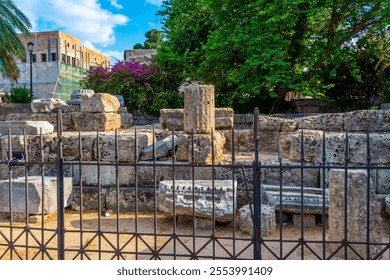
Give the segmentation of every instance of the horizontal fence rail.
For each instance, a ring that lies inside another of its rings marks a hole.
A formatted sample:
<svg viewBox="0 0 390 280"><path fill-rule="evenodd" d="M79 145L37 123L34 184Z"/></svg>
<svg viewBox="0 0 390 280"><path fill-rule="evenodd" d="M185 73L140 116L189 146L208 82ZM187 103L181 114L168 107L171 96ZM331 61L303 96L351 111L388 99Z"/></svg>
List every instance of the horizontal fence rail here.
<svg viewBox="0 0 390 280"><path fill-rule="evenodd" d="M194 133L184 135L176 131L145 130L141 128L131 128L126 131L96 132L86 134L80 131L72 134L62 131L62 112L58 113L56 135L42 135L13 134L12 128L0 138L0 259L124 259L318 259L390 259L390 234L389 221L383 207L390 176L387 145L379 154L370 132L360 133L361 149L352 153L351 140L356 145L356 137L347 131L337 147L330 144L328 132L322 130L316 139L299 129L292 139L287 139L279 130L275 134L275 151L271 153L265 149L259 125L259 111L255 110L253 120L252 150L243 154L238 148L237 130L233 129L225 134L229 141L223 145L219 141L219 132L214 132L200 142ZM285 145L296 140L295 162L285 155ZM168 156L158 155L162 138L171 149ZM150 159L141 160L141 154L149 144L151 148ZM186 161L177 146L185 141ZM357 163L353 158L365 159ZM220 158L222 147L224 156Z"/></svg>

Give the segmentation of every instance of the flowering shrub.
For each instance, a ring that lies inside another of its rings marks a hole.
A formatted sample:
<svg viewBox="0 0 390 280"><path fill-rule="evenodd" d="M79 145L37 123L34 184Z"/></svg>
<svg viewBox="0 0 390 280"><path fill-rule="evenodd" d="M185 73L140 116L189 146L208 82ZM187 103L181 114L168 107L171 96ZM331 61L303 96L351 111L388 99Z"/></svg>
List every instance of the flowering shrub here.
<svg viewBox="0 0 390 280"><path fill-rule="evenodd" d="M180 82L177 77L172 77L163 69L134 62L119 62L112 67L111 71L101 67L88 71L86 76L81 82L81 86L84 88L92 89L96 92L104 92L114 94L119 94L123 96L125 101L125 105L129 111L140 111L149 113L155 115L159 115L160 109L165 108L176 108L183 107L183 97L177 90Z"/></svg>

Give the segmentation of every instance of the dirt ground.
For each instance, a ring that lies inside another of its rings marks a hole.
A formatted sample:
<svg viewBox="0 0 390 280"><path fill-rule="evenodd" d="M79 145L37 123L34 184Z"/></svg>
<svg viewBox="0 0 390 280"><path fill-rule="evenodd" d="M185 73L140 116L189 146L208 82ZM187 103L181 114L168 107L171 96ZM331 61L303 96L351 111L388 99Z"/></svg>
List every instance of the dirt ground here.
<svg viewBox="0 0 390 280"><path fill-rule="evenodd" d="M65 258L69 260L74 259L126 259L130 260L139 259L150 259L156 257L156 250L160 259L173 259L172 254L176 254L176 259L191 259L192 256L201 259L230 259L232 255L240 259L251 259L253 255L253 247L251 243L251 236L240 231L237 225L234 231L232 225L220 224L216 225L213 239L213 228L194 228L191 221L174 223L173 217L165 214L143 213L137 215L127 213L113 214L108 217L101 216L96 212L81 213L74 211L67 211L65 215ZM25 222L13 222L11 230L9 218L5 217L0 218L0 259L57 259L57 240L55 230L57 226L56 214L46 215L43 222L39 219L34 223L29 223L28 229ZM275 259L279 258L294 259L314 259L323 258L322 227L319 225L314 228L305 228L303 232L303 239L307 242L302 246L299 241L302 236L301 228L287 226L282 227L282 243L278 224L278 230L270 236L266 237L261 249L262 259ZM383 243L390 243L390 235L389 218L384 222L383 233ZM390 249L387 249L383 255L382 259L389 259ZM335 259L344 258L344 250L342 249ZM13 239L14 249L10 250L7 242ZM171 238L175 226L177 238ZM330 252L326 248L325 258L329 258ZM348 251L348 259L354 254ZM134 232L140 233L136 236Z"/></svg>

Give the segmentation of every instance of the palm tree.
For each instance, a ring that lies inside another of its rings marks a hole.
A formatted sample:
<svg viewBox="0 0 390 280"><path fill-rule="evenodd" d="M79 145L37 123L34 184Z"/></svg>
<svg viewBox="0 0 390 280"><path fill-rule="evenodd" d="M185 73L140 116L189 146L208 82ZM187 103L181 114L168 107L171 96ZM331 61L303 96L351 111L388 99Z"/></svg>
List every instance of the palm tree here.
<svg viewBox="0 0 390 280"><path fill-rule="evenodd" d="M26 36L29 36L29 28L31 28L31 24L28 18L17 8L12 0L0 0L0 73L5 77L9 77L12 82L17 80L19 74L19 70L14 57L18 57L22 58L25 57L25 50L16 32L20 32Z"/></svg>

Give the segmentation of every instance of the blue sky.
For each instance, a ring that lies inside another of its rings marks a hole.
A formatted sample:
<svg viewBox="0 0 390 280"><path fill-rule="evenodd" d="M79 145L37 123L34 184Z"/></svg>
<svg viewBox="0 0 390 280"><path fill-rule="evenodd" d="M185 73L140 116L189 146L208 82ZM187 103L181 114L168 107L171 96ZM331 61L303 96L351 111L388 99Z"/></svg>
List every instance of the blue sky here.
<svg viewBox="0 0 390 280"><path fill-rule="evenodd" d="M59 30L74 36L82 40L83 45L103 53L111 57L111 63L115 64L115 59L123 59L123 51L126 49L131 49L134 44L138 43L143 43L145 39L144 34L149 30L154 28L161 29L160 19L155 14L160 8L163 0L27 0L14 0L15 4L23 11L30 20L33 26L32 31L42 31Z"/></svg>

